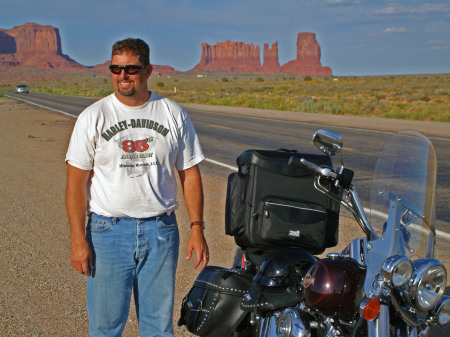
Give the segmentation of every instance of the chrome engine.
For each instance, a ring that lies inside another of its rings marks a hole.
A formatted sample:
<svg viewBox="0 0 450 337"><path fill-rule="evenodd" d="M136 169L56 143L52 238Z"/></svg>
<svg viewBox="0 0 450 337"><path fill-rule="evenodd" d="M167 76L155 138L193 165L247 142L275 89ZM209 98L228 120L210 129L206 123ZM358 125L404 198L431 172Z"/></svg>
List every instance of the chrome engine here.
<svg viewBox="0 0 450 337"><path fill-rule="evenodd" d="M329 317L323 317L320 319L320 323L307 313L308 309L303 307L306 311L301 309L302 305L294 308L288 308L284 310L274 312L269 316L260 319L259 324L259 337L311 337L311 330L320 330L324 336L331 337L338 337L342 336L342 332L335 328L333 319Z"/></svg>
<svg viewBox="0 0 450 337"><path fill-rule="evenodd" d="M310 337L311 335L310 331L306 328L304 323L301 317L301 313L297 309L291 308L287 308L286 310L274 312L272 316L265 317L261 320L260 331L259 337Z"/></svg>

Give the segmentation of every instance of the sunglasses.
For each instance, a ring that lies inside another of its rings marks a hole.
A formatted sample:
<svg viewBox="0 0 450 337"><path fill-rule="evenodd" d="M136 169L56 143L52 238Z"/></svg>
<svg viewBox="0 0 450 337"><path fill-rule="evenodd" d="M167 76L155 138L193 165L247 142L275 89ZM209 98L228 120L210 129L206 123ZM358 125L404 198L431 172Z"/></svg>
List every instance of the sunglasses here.
<svg viewBox="0 0 450 337"><path fill-rule="evenodd" d="M134 75L139 73L140 71L146 67L146 65L138 66L140 65L123 65L125 66L119 65L111 65L110 64L109 69L113 74L118 75L121 73L122 69L124 70L126 74L130 75Z"/></svg>

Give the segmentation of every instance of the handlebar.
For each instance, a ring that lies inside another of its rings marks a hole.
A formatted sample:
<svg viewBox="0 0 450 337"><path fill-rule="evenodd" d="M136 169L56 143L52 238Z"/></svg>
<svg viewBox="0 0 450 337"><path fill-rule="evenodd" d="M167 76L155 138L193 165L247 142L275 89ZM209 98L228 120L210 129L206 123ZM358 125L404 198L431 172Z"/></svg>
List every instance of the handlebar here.
<svg viewBox="0 0 450 337"><path fill-rule="evenodd" d="M338 174L331 169L327 167L323 167L308 161L303 158L299 158L292 156L291 156L288 162L288 165L296 167L301 169L305 169L319 175L323 177L327 177L329 178L336 179L338 178Z"/></svg>
<svg viewBox="0 0 450 337"><path fill-rule="evenodd" d="M337 200L350 211L351 211L365 233L369 239L375 239L377 236L370 223L365 213L363 206L354 186L351 183L354 172L351 170L341 167L339 169L339 173L335 172L332 168L317 165L317 164L310 162L303 158L299 158L291 156L288 162L288 165L304 170L306 170L314 174L317 178L315 182L315 186L318 190L334 199L336 198L324 187L320 183L320 178L327 178L333 181L335 187L343 188L346 192L349 202L350 203L343 202L343 200Z"/></svg>

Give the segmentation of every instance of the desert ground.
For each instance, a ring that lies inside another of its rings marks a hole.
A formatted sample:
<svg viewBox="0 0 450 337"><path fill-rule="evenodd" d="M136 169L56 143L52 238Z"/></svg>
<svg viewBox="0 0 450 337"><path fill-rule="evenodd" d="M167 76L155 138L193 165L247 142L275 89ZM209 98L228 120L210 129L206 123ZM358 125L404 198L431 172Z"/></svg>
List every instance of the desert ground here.
<svg viewBox="0 0 450 337"><path fill-rule="evenodd" d="M88 321L85 306L85 277L73 270L69 262L70 242L70 233L64 205L65 179L65 153L75 120L70 118L5 97L0 97L0 195L0 271L0 336L87 336ZM234 240L224 234L224 214L226 182L203 174L205 198L205 221L207 225L206 234L210 250L210 265L231 266L235 248ZM194 261L186 262L184 258L189 227L189 220L180 195L180 208L177 213L181 237L179 265L177 276L174 322L176 336L191 336L186 330L176 326L181 301L199 272L193 269ZM337 252L354 237L361 236L362 232L353 220L341 216L340 246L332 249ZM133 308L123 336L138 336L138 325Z"/></svg>

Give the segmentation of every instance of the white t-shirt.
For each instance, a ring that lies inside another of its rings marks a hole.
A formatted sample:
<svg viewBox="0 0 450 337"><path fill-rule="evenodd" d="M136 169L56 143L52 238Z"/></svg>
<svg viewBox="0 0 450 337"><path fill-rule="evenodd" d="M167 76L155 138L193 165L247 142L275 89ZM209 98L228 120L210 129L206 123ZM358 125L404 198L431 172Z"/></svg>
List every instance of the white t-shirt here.
<svg viewBox="0 0 450 337"><path fill-rule="evenodd" d="M88 185L88 199L87 212L113 217L124 217L147 218L175 210L178 206L176 199L177 186L174 167L178 170L184 170L196 165L205 158L193 125L186 111L179 104L152 92L151 97L144 105L137 107L130 107L123 104L113 94L98 101L83 111L79 116L72 134L65 160L71 165L83 170L92 170Z"/></svg>

